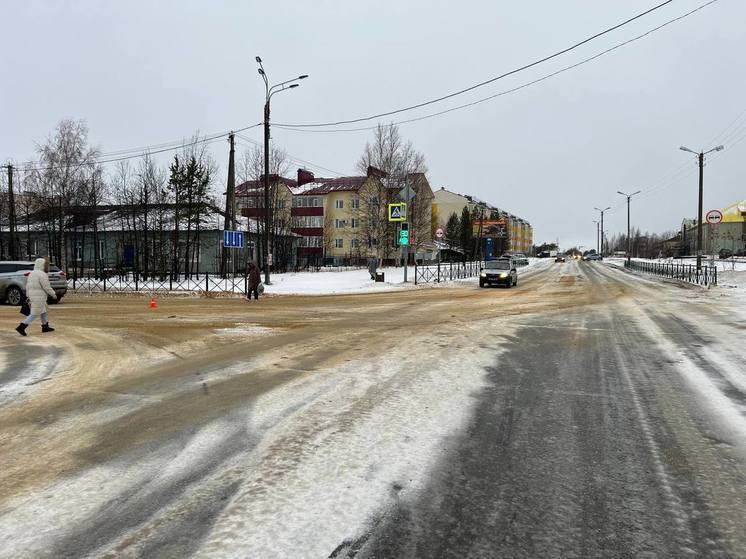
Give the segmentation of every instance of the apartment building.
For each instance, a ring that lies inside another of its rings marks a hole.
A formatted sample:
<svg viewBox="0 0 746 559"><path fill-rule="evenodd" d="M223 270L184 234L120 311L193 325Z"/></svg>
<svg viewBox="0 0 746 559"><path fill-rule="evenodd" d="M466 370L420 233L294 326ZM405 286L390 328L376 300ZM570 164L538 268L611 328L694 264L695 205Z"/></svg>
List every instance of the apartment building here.
<svg viewBox="0 0 746 559"><path fill-rule="evenodd" d="M440 188L434 192L432 213L434 229L440 227L444 228L450 216L454 213L460 217L464 207L468 207L472 215L472 225L474 236L482 236L485 252L488 245L494 253L487 256L498 256L507 251L529 253L533 244L533 229L528 221L472 196L451 191L444 188ZM477 217L481 212L481 219ZM487 239L491 239L488 244Z"/></svg>
<svg viewBox="0 0 746 559"><path fill-rule="evenodd" d="M318 178L308 170L298 168L296 180L274 175L270 175L270 205L273 214L273 234L281 235L285 230L299 237L296 256L301 261L333 261L337 263L366 258L371 250L376 248L382 235L375 225L382 220L385 214L386 188L381 181L386 173L369 166L366 175L331 178ZM258 219L261 230L264 217L264 187L262 181L249 181L238 186L236 190L237 204L242 215L251 219Z"/></svg>

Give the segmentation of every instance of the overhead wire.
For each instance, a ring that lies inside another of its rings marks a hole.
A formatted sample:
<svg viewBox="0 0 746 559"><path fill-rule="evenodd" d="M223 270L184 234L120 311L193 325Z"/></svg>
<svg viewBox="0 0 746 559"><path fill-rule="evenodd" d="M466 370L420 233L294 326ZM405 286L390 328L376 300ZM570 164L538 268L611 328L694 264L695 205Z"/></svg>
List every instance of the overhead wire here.
<svg viewBox="0 0 746 559"><path fill-rule="evenodd" d="M317 164L297 157L287 153L288 159L302 166L306 165L317 169L331 173L338 176L345 176L347 173L342 173ZM236 136L245 142L246 142L252 145L247 147L257 146L263 148L263 144L258 141L241 134L237 133Z"/></svg>
<svg viewBox="0 0 746 559"><path fill-rule="evenodd" d="M542 58L478 83L454 92L432 99L397 109L362 117L336 121L320 123L293 124L281 123L285 126L298 127L324 127L368 121L412 110L443 101L477 89L533 67L558 57L594 40L629 24L673 2L673 0L667 0L655 6L602 31L592 35L567 47Z"/></svg>
<svg viewBox="0 0 746 559"><path fill-rule="evenodd" d="M418 117L394 122L390 124L398 125L416 122L432 118L474 106L499 97L505 96L549 79L563 73L584 65L621 48L644 38L670 25L688 17L714 3L719 0L711 0L694 9L668 21L632 38L617 44L594 55L533 80L474 101ZM306 128L312 125L292 125L279 123L272 126L285 130L310 133L333 133L367 131L377 128L377 126L371 126L341 129L336 128L321 130L314 128Z"/></svg>
<svg viewBox="0 0 746 559"><path fill-rule="evenodd" d="M201 144L207 145L227 137L231 131L228 131L197 138L187 142L183 141L177 145L169 144L159 149L150 149L155 146L148 147L135 153L128 155L124 155L116 157L99 156L80 164L71 166L73 168L77 168L94 164L103 164L129 160L147 156L176 150ZM57 169L65 168L65 166L55 165L48 165L46 166L27 166L18 169L24 171L49 171ZM261 123L237 129L241 131L245 131L255 127L261 126Z"/></svg>

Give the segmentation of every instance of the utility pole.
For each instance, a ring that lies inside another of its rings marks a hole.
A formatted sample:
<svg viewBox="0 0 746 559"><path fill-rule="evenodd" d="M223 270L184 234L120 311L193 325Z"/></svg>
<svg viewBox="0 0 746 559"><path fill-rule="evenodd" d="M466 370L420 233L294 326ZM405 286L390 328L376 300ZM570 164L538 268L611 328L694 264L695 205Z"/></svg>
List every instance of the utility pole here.
<svg viewBox="0 0 746 559"><path fill-rule="evenodd" d="M704 157L704 153L700 152L698 155L699 177L698 198L697 231L696 266L698 275L701 269L703 238L703 226L702 222L703 210L703 177Z"/></svg>
<svg viewBox="0 0 746 559"><path fill-rule="evenodd" d="M230 145L227 184L225 206L225 211L224 230L235 230L235 212L236 208L235 199L235 169L234 165L235 145L235 137L232 131L228 137ZM225 276L227 269L228 249L223 245L221 264L221 275Z"/></svg>
<svg viewBox="0 0 746 559"><path fill-rule="evenodd" d="M639 190L631 194L628 194L620 191L616 191L621 195L627 197L627 263L629 266L631 259L631 249L630 226L630 201L633 196L642 192Z"/></svg>
<svg viewBox="0 0 746 559"><path fill-rule="evenodd" d="M8 192L9 214L9 255L11 260L18 260L18 247L16 235L16 224L15 203L13 185L13 166L10 164L7 165L8 181Z"/></svg>
<svg viewBox="0 0 746 559"><path fill-rule="evenodd" d="M265 284L270 286L270 274L269 269L270 263L269 240L270 215L269 198L269 151L270 129L270 102L273 95L280 92L296 88L300 85L296 81L308 78L307 74L302 75L270 86L268 77L263 65L261 57L257 56L254 58L259 66L258 71L265 84L264 127L264 200L265 204L264 251Z"/></svg>
<svg viewBox="0 0 746 559"><path fill-rule="evenodd" d="M264 274L265 284L270 286L269 253L269 229L270 225L269 204L269 156L270 126L269 122L270 116L270 101L268 94L264 108L264 173L263 177L264 189L264 247L263 254Z"/></svg>
<svg viewBox="0 0 746 559"><path fill-rule="evenodd" d="M599 221L595 220L592 222L596 224L596 248L597 254L600 254L600 234Z"/></svg>
<svg viewBox="0 0 746 559"><path fill-rule="evenodd" d="M696 155L699 168L699 181L698 204L697 224L696 261L696 266L697 274L699 274L701 269L702 255L702 242L703 200L703 178L704 156L714 151L722 151L724 148L723 144L707 151L703 151L697 152L683 146L679 149Z"/></svg>
<svg viewBox="0 0 746 559"><path fill-rule="evenodd" d="M602 209L596 207L595 209L600 212L600 224L601 236L600 251L600 255L603 256L604 252L604 237L605 233L604 226L604 215L605 211L609 210L611 208L609 207Z"/></svg>

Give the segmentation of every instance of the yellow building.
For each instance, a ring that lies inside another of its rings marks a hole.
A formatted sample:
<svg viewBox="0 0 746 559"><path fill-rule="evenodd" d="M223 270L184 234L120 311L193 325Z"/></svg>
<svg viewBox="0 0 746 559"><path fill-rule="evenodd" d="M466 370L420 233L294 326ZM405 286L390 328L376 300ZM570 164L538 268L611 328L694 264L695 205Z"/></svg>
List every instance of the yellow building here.
<svg viewBox="0 0 746 559"><path fill-rule="evenodd" d="M464 207L468 207L473 219L472 224L474 236L480 235L480 224L482 237L492 239L489 244L497 255L508 251L528 254L533 246L533 230L529 222L469 195L460 194L443 188L434 191L433 206L433 229L441 228L445 229L448 220L454 212L460 219ZM483 219L474 219L481 208L483 212Z"/></svg>
<svg viewBox="0 0 746 559"><path fill-rule="evenodd" d="M285 232L299 237L297 252L298 260L333 261L337 263L359 261L373 254L383 259L392 257L398 250L398 225L387 221L387 202L399 200L399 187L387 187L382 181L387 175L378 169L369 166L366 175L334 178L317 178L310 170L298 169L297 180L274 176L270 177L274 235ZM415 247L432 241L431 223L432 191L424 174L416 173L408 176L406 180L416 195L409 205L410 239ZM262 221L264 216L264 189L261 181L250 181L236 187L236 200L242 215Z"/></svg>

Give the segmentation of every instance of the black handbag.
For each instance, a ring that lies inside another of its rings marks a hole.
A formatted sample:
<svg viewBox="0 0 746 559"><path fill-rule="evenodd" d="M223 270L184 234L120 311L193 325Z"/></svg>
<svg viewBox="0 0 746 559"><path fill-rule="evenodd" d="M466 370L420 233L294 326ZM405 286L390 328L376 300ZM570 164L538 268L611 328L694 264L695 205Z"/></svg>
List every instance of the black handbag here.
<svg viewBox="0 0 746 559"><path fill-rule="evenodd" d="M21 304L20 313L26 316L29 316L31 312L29 303L28 299L24 299L23 303Z"/></svg>

